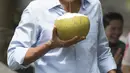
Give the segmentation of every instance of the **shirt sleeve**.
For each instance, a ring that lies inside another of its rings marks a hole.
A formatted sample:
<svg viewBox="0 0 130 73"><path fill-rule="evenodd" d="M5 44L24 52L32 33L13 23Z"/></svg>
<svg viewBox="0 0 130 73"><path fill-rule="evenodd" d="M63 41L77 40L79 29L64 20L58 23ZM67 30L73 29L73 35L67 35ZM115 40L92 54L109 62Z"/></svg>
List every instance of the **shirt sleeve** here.
<svg viewBox="0 0 130 73"><path fill-rule="evenodd" d="M35 44L37 39L38 27L37 28L35 21L37 20L34 20L34 16L31 11L31 8L29 7L24 10L22 15L21 20L18 26L15 30L14 35L9 45L7 53L8 53L7 57L8 65L12 70L16 70L22 68L26 68L26 67L22 65L24 60L24 57L29 48L30 48Z"/></svg>
<svg viewBox="0 0 130 73"><path fill-rule="evenodd" d="M111 50L108 44L108 41L106 37L103 24L102 20L103 16L102 15L102 11L101 4L99 4L99 10L98 8L99 12L98 10L99 14L99 24L98 39L98 62L99 68L101 73L106 73L111 70L114 69L116 69L116 65L113 57L110 50Z"/></svg>

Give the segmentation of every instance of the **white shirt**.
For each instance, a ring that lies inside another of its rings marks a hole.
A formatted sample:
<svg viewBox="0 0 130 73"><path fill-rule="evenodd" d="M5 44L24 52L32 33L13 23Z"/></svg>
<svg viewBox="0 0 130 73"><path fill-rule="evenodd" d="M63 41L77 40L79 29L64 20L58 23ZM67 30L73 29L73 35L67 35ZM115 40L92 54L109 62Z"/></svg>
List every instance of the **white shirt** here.
<svg viewBox="0 0 130 73"><path fill-rule="evenodd" d="M107 73L109 70L116 69L116 65L111 53L110 54L110 49L108 46L108 41L107 41L102 22L102 11L100 2L97 0L82 0L82 5L79 12L80 13L88 16L90 21L90 29L88 34L86 37L86 39L80 42L73 46L71 46L67 48L56 48L50 51L44 55L34 62L35 72L36 73ZM24 66L22 65L24 57L27 51L30 47L35 47L41 44L43 44L52 38L52 30L54 26L54 22L56 18L64 14L65 12L61 5L60 4L59 0L35 0L37 1L32 1L24 11L20 22L18 26L15 31L14 35L10 43L8 50L8 64L10 68L14 70L14 69L23 68Z"/></svg>

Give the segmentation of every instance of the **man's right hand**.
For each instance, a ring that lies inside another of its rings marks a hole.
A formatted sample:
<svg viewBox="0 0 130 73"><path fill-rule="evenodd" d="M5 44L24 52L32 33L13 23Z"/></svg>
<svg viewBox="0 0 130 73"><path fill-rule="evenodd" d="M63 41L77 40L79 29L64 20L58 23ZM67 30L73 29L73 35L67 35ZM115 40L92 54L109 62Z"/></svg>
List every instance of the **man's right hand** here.
<svg viewBox="0 0 130 73"><path fill-rule="evenodd" d="M65 41L60 39L57 34L57 30L56 27L54 27L52 36L52 40L49 41L51 49L59 47L68 47L81 41L85 39L85 36L80 37L76 36L71 39Z"/></svg>
<svg viewBox="0 0 130 73"><path fill-rule="evenodd" d="M29 48L24 58L24 62L23 65L27 65L35 61L42 56L48 52L49 50L60 47L68 47L74 44L75 44L80 41L85 39L85 37L75 37L71 39L66 41L60 40L58 36L57 35L57 31L55 27L54 27L53 31L52 40L51 40L45 44L41 44L41 45L35 47Z"/></svg>

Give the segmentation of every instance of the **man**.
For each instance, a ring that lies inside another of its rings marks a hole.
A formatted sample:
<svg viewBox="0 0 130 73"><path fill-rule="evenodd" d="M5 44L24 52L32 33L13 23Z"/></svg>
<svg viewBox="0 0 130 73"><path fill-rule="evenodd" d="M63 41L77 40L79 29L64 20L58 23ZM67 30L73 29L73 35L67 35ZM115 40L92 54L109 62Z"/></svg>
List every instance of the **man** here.
<svg viewBox="0 0 130 73"><path fill-rule="evenodd" d="M104 28L102 22L101 3L97 0L71 0L71 7L70 4L70 0L38 0L31 2L28 7L24 10L21 20L18 27L17 27L11 42L10 43L8 51L8 64L11 69L16 70L16 69L28 67L29 63L34 63L35 71L35 73L115 73L114 69L116 69L116 66L108 45L108 43L105 35ZM84 37L75 37L69 40L65 41L59 39L56 32L56 27L54 27L54 22L56 18L69 11L73 12L77 12L88 16L91 24L89 32L85 39Z"/></svg>
<svg viewBox="0 0 130 73"><path fill-rule="evenodd" d="M121 68L122 56L123 58L125 47L125 43L119 40L120 36L121 36L123 31L124 21L123 17L120 13L114 12L109 12L105 14L104 14L103 18L103 22L107 38L108 38L109 44L110 49L111 47L111 52L114 58L117 65L117 69L116 72L118 73L122 73Z"/></svg>

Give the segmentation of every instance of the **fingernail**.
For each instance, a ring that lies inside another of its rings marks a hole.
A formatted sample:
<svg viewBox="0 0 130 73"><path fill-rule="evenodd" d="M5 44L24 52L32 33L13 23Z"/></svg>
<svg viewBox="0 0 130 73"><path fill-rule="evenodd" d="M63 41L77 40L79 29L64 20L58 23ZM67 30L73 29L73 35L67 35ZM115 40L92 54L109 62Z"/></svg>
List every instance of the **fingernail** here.
<svg viewBox="0 0 130 73"><path fill-rule="evenodd" d="M75 36L75 38L78 38L78 36Z"/></svg>
<svg viewBox="0 0 130 73"><path fill-rule="evenodd" d="M81 37L85 39L86 37L85 36Z"/></svg>

